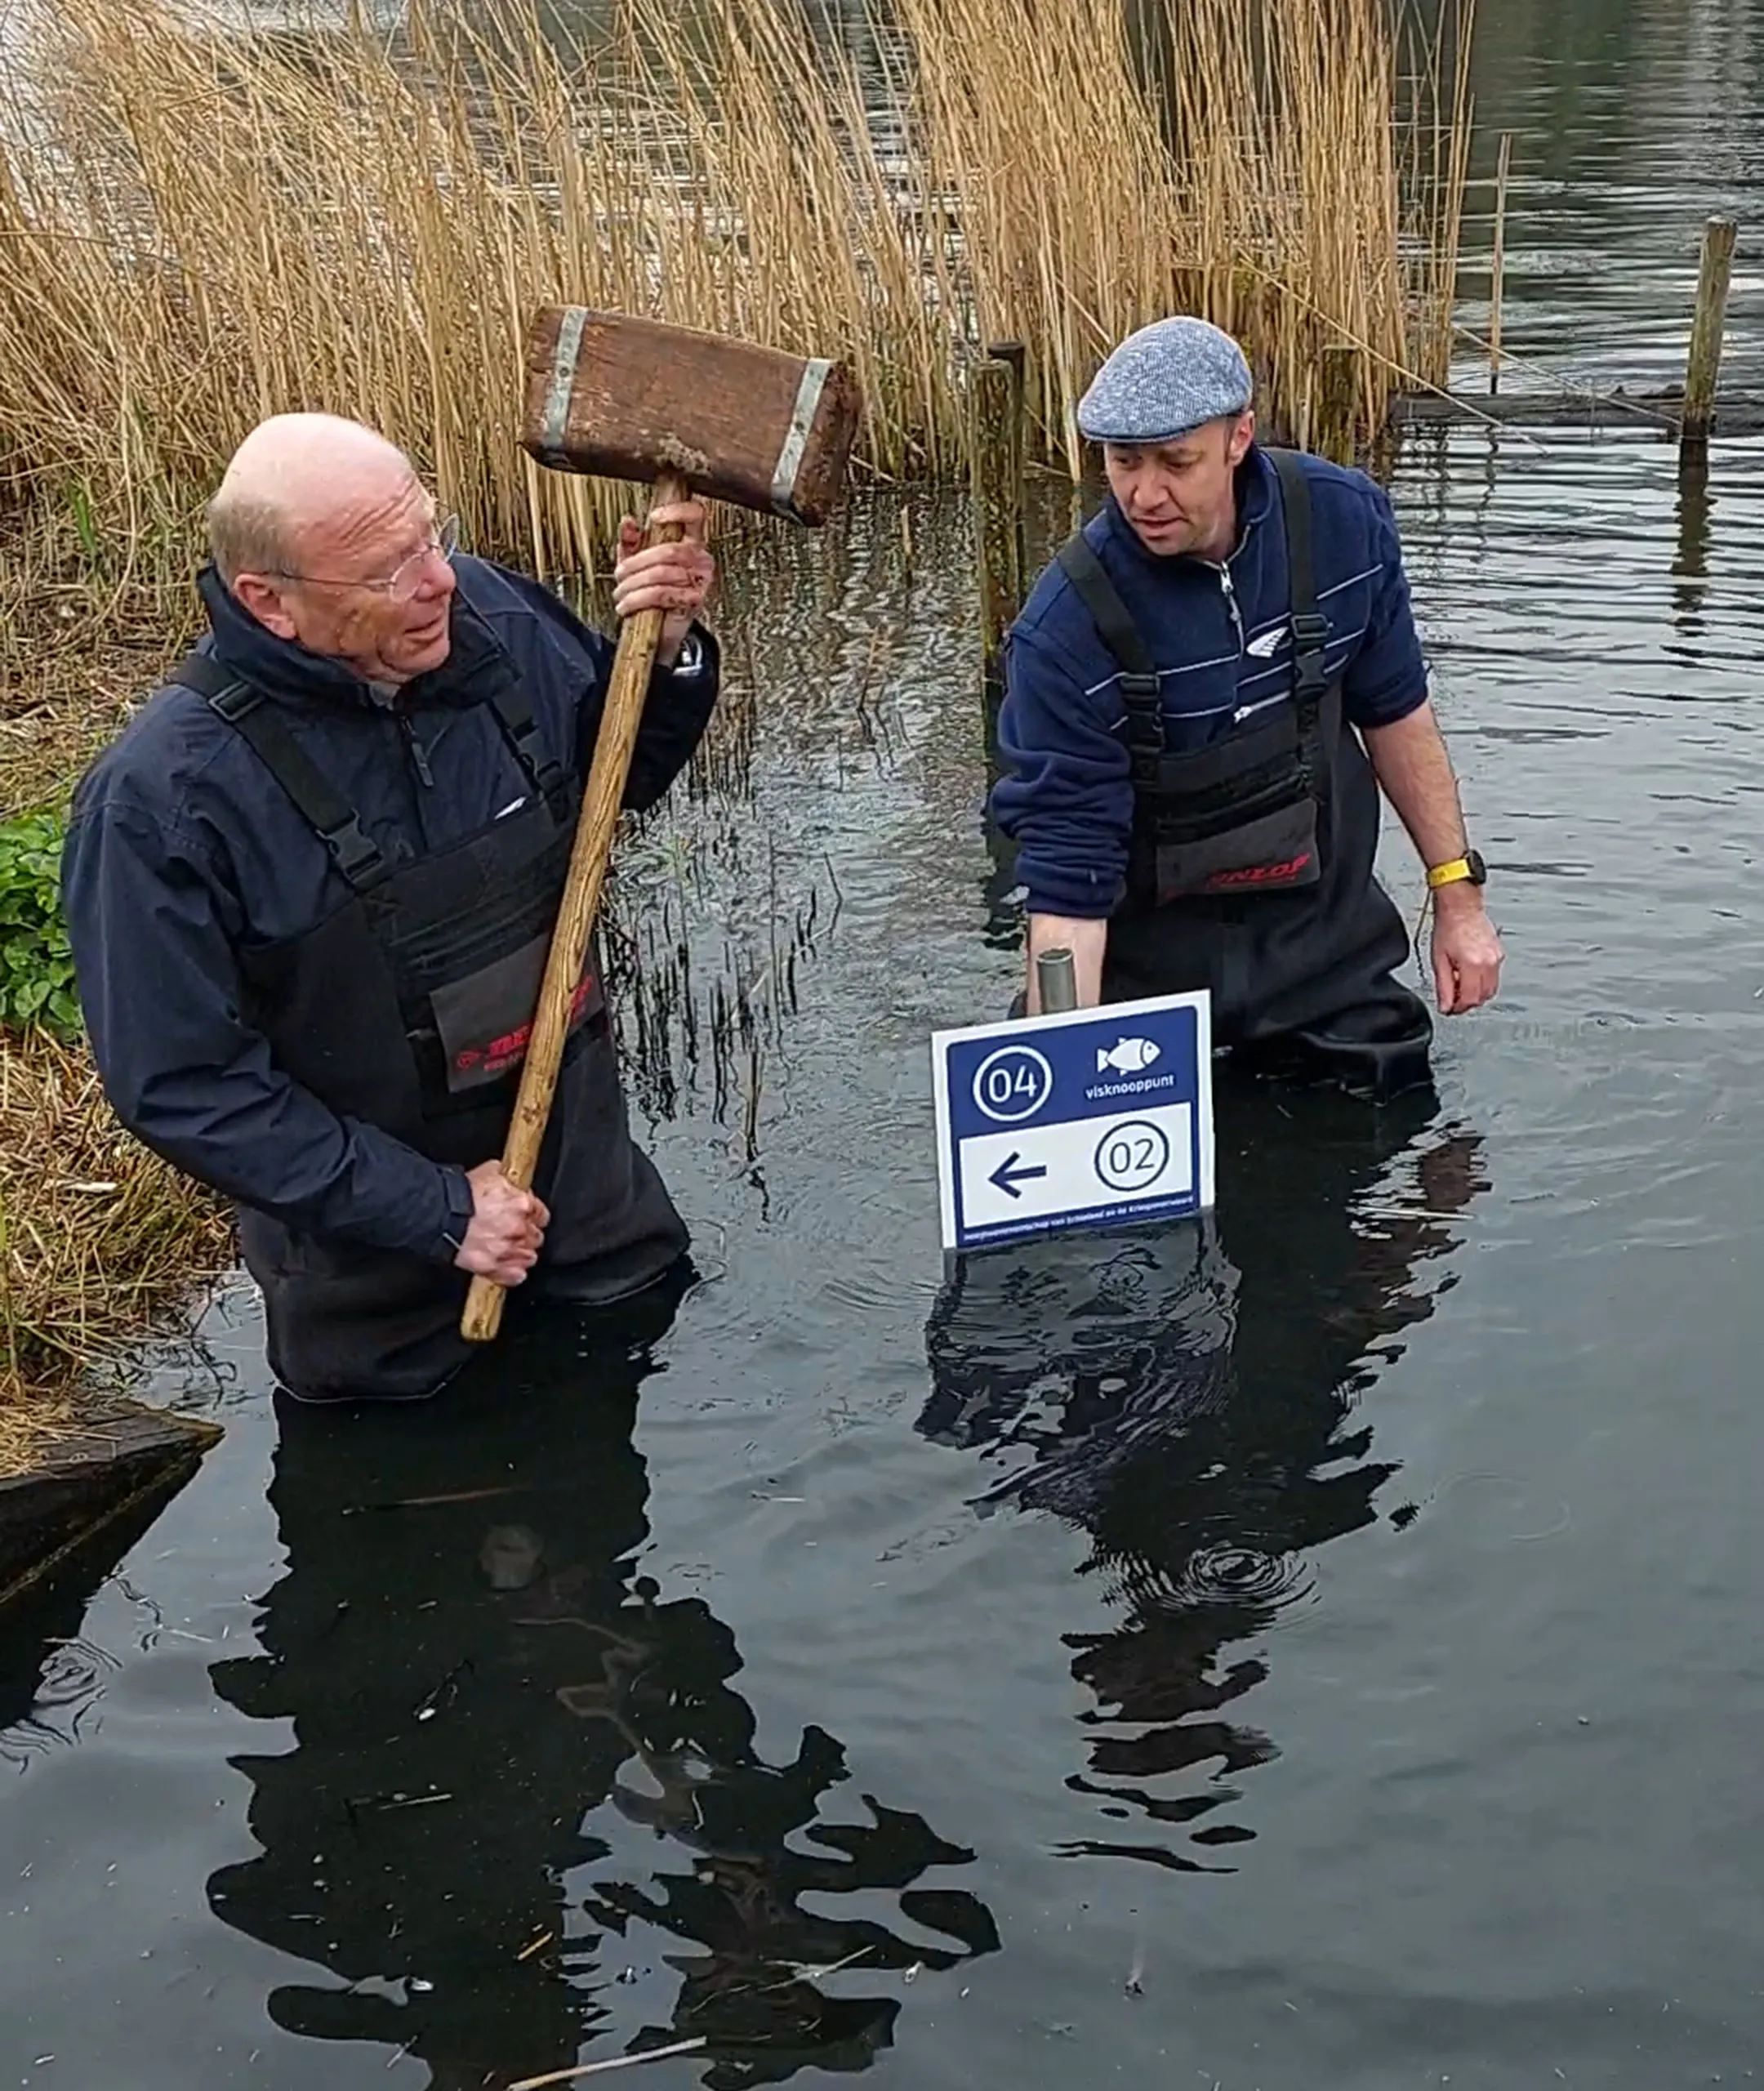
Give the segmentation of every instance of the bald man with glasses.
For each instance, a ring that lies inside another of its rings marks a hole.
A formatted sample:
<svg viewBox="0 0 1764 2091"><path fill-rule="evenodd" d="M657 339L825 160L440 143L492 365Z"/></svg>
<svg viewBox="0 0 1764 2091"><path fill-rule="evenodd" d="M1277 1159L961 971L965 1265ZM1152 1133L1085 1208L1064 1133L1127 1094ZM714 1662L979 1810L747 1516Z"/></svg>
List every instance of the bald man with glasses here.
<svg viewBox="0 0 1764 2091"><path fill-rule="evenodd" d="M534 1298L596 1309L679 1282L689 1240L657 1170L631 1139L596 953L579 983L547 1142L530 1193L503 1176L501 1156L613 659L613 645L532 578L458 552L457 519L440 515L404 455L372 430L329 415L293 414L260 425L237 451L209 507L210 561L197 578L210 630L88 769L76 792L63 861L64 902L85 1019L105 1088L119 1118L148 1146L235 1204L242 1257L264 1296L270 1367L285 1393L309 1402L430 1396L468 1357L457 1322L474 1273ZM631 809L655 804L688 762L709 723L719 687L716 643L699 620L715 577L700 503L657 510L684 527L679 542L645 547L627 520L615 572L615 615L663 610L662 640L626 790Z"/></svg>

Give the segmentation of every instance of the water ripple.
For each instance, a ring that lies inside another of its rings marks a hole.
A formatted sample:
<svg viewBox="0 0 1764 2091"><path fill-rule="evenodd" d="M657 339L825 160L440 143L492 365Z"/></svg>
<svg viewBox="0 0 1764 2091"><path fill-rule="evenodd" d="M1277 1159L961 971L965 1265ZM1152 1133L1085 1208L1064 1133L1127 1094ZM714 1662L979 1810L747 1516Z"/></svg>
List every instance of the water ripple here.
<svg viewBox="0 0 1764 2091"><path fill-rule="evenodd" d="M1218 1606L1241 1607L1270 1621L1280 1612L1310 1598L1314 1588L1314 1572L1300 1556L1260 1553L1243 1545L1203 1547L1191 1556L1178 1575L1168 1582L1162 1603L1184 1608Z"/></svg>
<svg viewBox="0 0 1764 2091"><path fill-rule="evenodd" d="M122 1668L119 1658L91 1640L71 1636L48 1643L30 1710L25 1716L0 1730L0 1759L22 1772L36 1759L85 1740L96 1730L107 1682Z"/></svg>

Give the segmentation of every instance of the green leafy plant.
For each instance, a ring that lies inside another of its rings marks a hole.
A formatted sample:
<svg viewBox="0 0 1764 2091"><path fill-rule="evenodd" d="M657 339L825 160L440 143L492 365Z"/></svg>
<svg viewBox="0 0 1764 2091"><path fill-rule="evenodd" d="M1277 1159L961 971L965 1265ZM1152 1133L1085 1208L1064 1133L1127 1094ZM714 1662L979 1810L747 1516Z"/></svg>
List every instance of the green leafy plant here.
<svg viewBox="0 0 1764 2091"><path fill-rule="evenodd" d="M63 824L54 814L38 811L0 823L0 1024L20 1030L36 1024L65 1039L78 1037L82 1026L71 955L60 909L59 878Z"/></svg>

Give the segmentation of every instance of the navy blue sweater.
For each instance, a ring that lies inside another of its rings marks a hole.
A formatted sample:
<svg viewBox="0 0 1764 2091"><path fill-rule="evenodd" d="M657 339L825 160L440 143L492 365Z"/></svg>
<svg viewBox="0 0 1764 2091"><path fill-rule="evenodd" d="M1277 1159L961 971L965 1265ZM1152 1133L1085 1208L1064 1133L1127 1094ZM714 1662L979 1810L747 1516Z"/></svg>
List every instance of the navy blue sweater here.
<svg viewBox="0 0 1764 2091"><path fill-rule="evenodd" d="M87 771L76 793L63 859L63 898L86 1023L107 1094L118 1117L140 1139L192 1176L290 1226L450 1261L449 1232L471 1206L462 1173L436 1164L372 1125L340 1117L285 1073L243 1017L237 949L302 935L348 897L325 849L258 756L195 692L172 686L154 695ZM408 861L444 850L519 804L531 790L482 691L485 668L502 656L514 662L546 750L578 774L589 766L613 657L613 648L538 582L483 561L460 557L448 660L406 686L396 714L377 702L346 667L269 633L207 572L199 583L212 627L202 648L266 693L323 775L351 802L388 862ZM656 675L635 746L625 802L639 809L658 800L689 758L709 720L719 684L715 641L705 632L706 663L695 675Z"/></svg>
<svg viewBox="0 0 1764 2091"><path fill-rule="evenodd" d="M1004 771L992 793L995 821L1018 845L1018 872L1030 912L1090 919L1111 916L1123 898L1133 806L1119 668L1083 602L1056 562L1043 573L1010 634L998 739ZM1272 463L1253 445L1237 475L1239 542L1225 564L1148 551L1110 497L1085 532L1140 629L1160 673L1167 746L1181 751L1222 736L1249 710L1290 698L1290 588L1278 483ZM1391 724L1426 701L1427 682L1390 502L1368 476L1308 456L1303 461L1312 493L1315 580L1320 610L1330 624L1326 670L1343 678L1344 715L1357 728Z"/></svg>

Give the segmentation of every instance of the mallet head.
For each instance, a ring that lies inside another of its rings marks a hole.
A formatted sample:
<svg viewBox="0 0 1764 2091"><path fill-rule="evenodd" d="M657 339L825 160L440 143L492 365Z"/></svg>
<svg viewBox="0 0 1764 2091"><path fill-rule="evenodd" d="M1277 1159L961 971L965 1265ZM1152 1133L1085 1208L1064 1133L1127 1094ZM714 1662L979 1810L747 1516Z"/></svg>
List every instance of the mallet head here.
<svg viewBox="0 0 1764 2091"><path fill-rule="evenodd" d="M798 356L753 343L619 313L555 305L537 313L528 332L522 444L539 461L555 469L648 484L663 470L680 474L695 494L818 526L838 501L862 410L858 386L844 362Z"/></svg>

